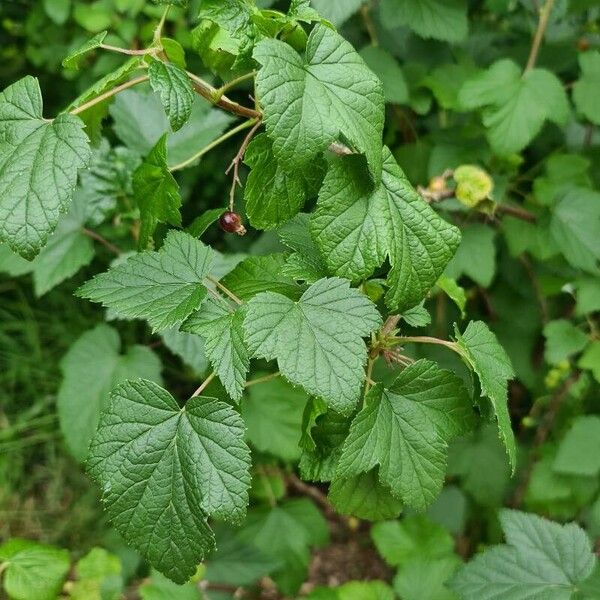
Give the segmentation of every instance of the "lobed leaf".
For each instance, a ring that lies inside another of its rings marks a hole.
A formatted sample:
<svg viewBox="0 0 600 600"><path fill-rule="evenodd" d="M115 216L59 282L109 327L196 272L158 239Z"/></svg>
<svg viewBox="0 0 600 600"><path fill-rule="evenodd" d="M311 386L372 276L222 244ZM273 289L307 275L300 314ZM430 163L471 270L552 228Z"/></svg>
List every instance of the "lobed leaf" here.
<svg viewBox="0 0 600 600"><path fill-rule="evenodd" d="M168 233L163 246L159 251L146 251L132 256L89 281L77 290L76 295L100 303L127 318L145 318L156 331L166 329L183 321L194 311L198 309L206 296L206 290L202 279L209 274L213 260L212 250L188 234L172 230Z"/></svg>
<svg viewBox="0 0 600 600"><path fill-rule="evenodd" d="M374 305L358 291L350 288L349 282L338 278L320 279L308 289L297 303L278 293L264 292L253 297L248 303L247 313L244 321L245 339L253 356L277 361L282 374L294 384L302 386L308 393L323 398L334 410L347 414L353 409L358 399L363 378L363 370L367 357L367 349L362 337L367 336L381 324L381 318Z"/></svg>
<svg viewBox="0 0 600 600"><path fill-rule="evenodd" d="M91 446L87 465L89 474L101 485L105 508L112 523L127 542L135 548L158 570L177 583L183 584L195 573L197 565L214 546L214 536L206 521L208 516L239 522L245 515L248 500L250 453L244 441L244 426L238 414L228 405L213 398L199 397L191 398L182 409L169 393L153 382L140 379L123 383L112 392L110 405L102 414L99 427Z"/></svg>

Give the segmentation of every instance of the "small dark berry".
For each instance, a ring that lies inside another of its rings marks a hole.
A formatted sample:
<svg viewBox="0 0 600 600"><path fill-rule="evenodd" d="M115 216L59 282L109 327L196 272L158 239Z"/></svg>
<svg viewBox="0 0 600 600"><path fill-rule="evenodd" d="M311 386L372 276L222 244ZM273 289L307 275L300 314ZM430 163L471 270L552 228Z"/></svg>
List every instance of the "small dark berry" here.
<svg viewBox="0 0 600 600"><path fill-rule="evenodd" d="M229 233L235 233L239 235L244 235L246 232L246 230L242 223L241 218L236 212L227 211L221 216L219 220L219 224L222 230Z"/></svg>

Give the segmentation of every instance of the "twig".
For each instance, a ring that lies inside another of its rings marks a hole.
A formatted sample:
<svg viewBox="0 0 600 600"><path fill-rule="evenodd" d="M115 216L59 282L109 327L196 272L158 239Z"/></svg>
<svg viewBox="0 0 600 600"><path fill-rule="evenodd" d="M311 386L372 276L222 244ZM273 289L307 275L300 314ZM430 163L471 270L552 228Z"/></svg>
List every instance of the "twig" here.
<svg viewBox="0 0 600 600"><path fill-rule="evenodd" d="M386 320L381 330L382 335L386 336L390 335L397 326L401 318L401 315L390 315Z"/></svg>
<svg viewBox="0 0 600 600"><path fill-rule="evenodd" d="M98 242L104 246L112 253L118 256L122 253L121 249L107 240L95 231L86 228L82 228L83 234Z"/></svg>
<svg viewBox="0 0 600 600"><path fill-rule="evenodd" d="M192 81L195 91L213 104L227 111L242 117L253 119L262 119L262 113L254 109L249 108L239 104L231 100L224 95L216 101L215 101L218 90L196 75L188 71L186 72Z"/></svg>
<svg viewBox="0 0 600 600"><path fill-rule="evenodd" d="M215 91L213 102L218 102L228 90L245 81L254 78L256 74L256 71L252 71L250 72L235 78L226 83Z"/></svg>
<svg viewBox="0 0 600 600"><path fill-rule="evenodd" d="M163 13L159 22L155 30L153 35L153 39L154 43L158 46L160 44L160 40L168 14L170 9L170 5L167 5L164 9Z"/></svg>
<svg viewBox="0 0 600 600"><path fill-rule="evenodd" d="M241 182L239 178L239 164L242 162L249 144L262 122L259 118L248 133L242 143L238 152L227 169L225 174L227 175L233 170L232 186L230 191L229 208L230 212L234 210L235 194L235 190L238 185L241 187Z"/></svg>
<svg viewBox="0 0 600 600"><path fill-rule="evenodd" d="M244 387L247 388L257 384L263 383L271 380L276 378L280 376L280 372L275 372L265 376L253 379L254 380L247 381Z"/></svg>
<svg viewBox="0 0 600 600"><path fill-rule="evenodd" d="M150 78L146 75L143 75L125 82L122 84L117 86L81 105L69 111L73 116L81 113L106 99L111 97L124 90L139 84L148 80Z"/></svg>
<svg viewBox="0 0 600 600"><path fill-rule="evenodd" d="M539 13L539 17L538 26L534 37L529 56L524 72L526 73L535 67L541 44L543 40L548 23L551 11L552 11L555 0L546 0Z"/></svg>
<svg viewBox="0 0 600 600"><path fill-rule="evenodd" d="M399 336L392 339L403 345L407 343L419 343L441 345L445 346L460 354L459 346L454 342L448 341L433 337L425 336Z"/></svg>
<svg viewBox="0 0 600 600"><path fill-rule="evenodd" d="M321 506L326 514L337 519L339 516L333 509L326 496L321 490L302 481L293 473L289 473L287 476L287 481L290 486L300 493L313 499L317 504Z"/></svg>
<svg viewBox="0 0 600 600"><path fill-rule="evenodd" d="M192 395L191 398L196 397L200 395L204 390L212 381L215 377L215 372L212 372L196 390Z"/></svg>
<svg viewBox="0 0 600 600"><path fill-rule="evenodd" d="M543 323L547 323L549 319L549 313L547 303L532 265L526 255L519 256L519 258L525 269L533 287L538 303Z"/></svg>
<svg viewBox="0 0 600 600"><path fill-rule="evenodd" d="M210 287L205 285L207 292L214 298L220 301L225 304L230 312L234 312L234 310L226 299L222 296L215 290L214 290Z"/></svg>
<svg viewBox="0 0 600 600"><path fill-rule="evenodd" d="M537 223L537 217L535 214L528 211L522 208L516 206L505 204L498 204L494 207L497 213L505 214L531 223Z"/></svg>
<svg viewBox="0 0 600 600"><path fill-rule="evenodd" d="M537 223L537 215L519 207L507 204L496 204L494 207L496 213L504 214L510 216L532 223ZM437 191L430 190L418 185L417 190L422 197L429 203L435 203L454 197L455 193L455 189L450 188Z"/></svg>
<svg viewBox="0 0 600 600"><path fill-rule="evenodd" d="M212 283L224 293L232 300L239 305L243 304L243 301L239 298L218 280L210 276L206 276L206 279Z"/></svg>
<svg viewBox="0 0 600 600"><path fill-rule="evenodd" d="M537 430L534 438L533 445L529 453L529 462L524 470L519 484L515 490L510 503L513 508L519 507L523 500L536 462L538 457L538 450L546 441L551 431L562 403L568 394L571 388L578 380L581 374L580 372L576 372L571 375L555 393L551 399L544 416Z"/></svg>
<svg viewBox="0 0 600 600"><path fill-rule="evenodd" d="M196 161L223 142L227 140L243 130L246 129L254 124L254 120L248 120L227 132L212 142L205 146L191 157L177 164L168 168L171 172L185 168Z"/></svg>
<svg viewBox="0 0 600 600"><path fill-rule="evenodd" d="M370 39L373 46L378 46L379 42L376 30L371 16L369 4L363 4L360 10L361 16Z"/></svg>
<svg viewBox="0 0 600 600"><path fill-rule="evenodd" d="M106 44L100 44L99 48L110 51L127 55L137 56L141 56L151 54L156 52L157 48L133 49L128 49L110 45Z"/></svg>

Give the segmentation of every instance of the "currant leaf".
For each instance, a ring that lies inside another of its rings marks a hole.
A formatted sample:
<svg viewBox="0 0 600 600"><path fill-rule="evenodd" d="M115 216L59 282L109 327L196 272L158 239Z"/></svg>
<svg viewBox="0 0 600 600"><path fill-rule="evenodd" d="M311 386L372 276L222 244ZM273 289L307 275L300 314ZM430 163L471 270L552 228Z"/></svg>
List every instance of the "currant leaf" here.
<svg viewBox="0 0 600 600"><path fill-rule="evenodd" d="M173 132L179 130L190 118L195 96L191 81L183 69L172 63L167 63L155 59L149 64L148 73L151 87L159 95Z"/></svg>
<svg viewBox="0 0 600 600"><path fill-rule="evenodd" d="M337 274L356 281L366 278L389 257L392 269L388 277L389 289L386 296L386 304L393 310L401 311L413 307L421 301L442 273L458 247L460 240L460 231L439 217L413 188L389 151L385 148L381 183L372 189L356 164L356 157L348 157L332 162L319 197L317 209L311 220L311 231L330 269Z"/></svg>
<svg viewBox="0 0 600 600"><path fill-rule="evenodd" d="M185 583L195 572L198 564L214 546L214 536L207 523L207 516L239 522L245 515L248 500L250 453L244 441L244 427L240 417L230 406L213 398L201 397L191 398L182 409L168 392L153 382L140 379L123 383L112 392L109 406L102 414L98 430L92 442L87 464L89 473L101 486L105 508L112 523L127 542L135 548L158 570L177 583Z"/></svg>
<svg viewBox="0 0 600 600"><path fill-rule="evenodd" d="M245 156L245 163L252 168L246 183L244 193L247 213L251 225L258 229L268 229L276 227L295 216L302 208L307 198L306 185L299 169L286 170L273 154L272 143L266 135L262 134L254 139L248 147Z"/></svg>
<svg viewBox="0 0 600 600"><path fill-rule="evenodd" d="M497 418L499 433L508 454L509 460L513 474L516 467L517 453L516 444L508 410L508 381L514 377L514 373L511 361L493 333L486 324L480 321L470 322L462 335L455 326L455 330L458 345L462 350L468 363L477 374L480 380L482 396L487 396L490 400Z"/></svg>
<svg viewBox="0 0 600 600"><path fill-rule="evenodd" d="M443 370L430 361L420 360L404 370L388 390L378 383L368 394L365 406L354 419L348 436L344 444L336 476L345 479L367 472L379 465L379 479L383 485L389 487L393 495L407 504L422 511L438 496L444 481L448 441L468 430L474 421L470 400L461 380L449 371Z"/></svg>
<svg viewBox="0 0 600 600"><path fill-rule="evenodd" d="M353 47L331 28L318 23L312 31L308 40L305 57L301 57L293 48L281 41L269 39L260 41L254 49L254 57L262 65L256 76L256 87L264 112L264 119L268 135L273 142L273 153L287 169L307 164L322 152L342 134L366 157L373 178L378 181L381 173L381 145L384 115L384 100L382 84L368 68Z"/></svg>
<svg viewBox="0 0 600 600"><path fill-rule="evenodd" d="M139 247L144 250L150 241L158 223L166 223L176 226L181 226L181 217L180 213L181 201L178 184L168 168L167 161L166 134L161 137L145 159L133 174L133 186L134 198L139 208L141 225L139 239Z"/></svg>
<svg viewBox="0 0 600 600"><path fill-rule="evenodd" d="M308 393L323 398L332 408L346 414L352 410L358 401L367 355L367 349L362 337L367 336L381 324L381 318L374 305L358 291L350 288L349 282L338 278L320 279L306 291L297 303L278 293L266 292L254 296L248 303L248 309L244 322L245 338L253 356L271 360L276 359L283 375L294 384L302 386Z"/></svg>
<svg viewBox="0 0 600 600"><path fill-rule="evenodd" d="M168 233L163 246L159 251L147 251L132 256L89 281L77 290L76 294L80 297L101 303L126 318L145 318L156 331L176 325L188 317L193 311L198 309L207 293L202 279L210 273L213 260L213 251L188 234L172 230Z"/></svg>
<svg viewBox="0 0 600 600"><path fill-rule="evenodd" d="M219 378L230 396L235 400L240 400L244 387L249 367L250 357L244 340L242 326L244 319L244 308L233 310L225 300L220 301L210 297L203 305L200 310L191 315L181 327L182 331L196 334L202 336L205 342L205 352Z"/></svg>

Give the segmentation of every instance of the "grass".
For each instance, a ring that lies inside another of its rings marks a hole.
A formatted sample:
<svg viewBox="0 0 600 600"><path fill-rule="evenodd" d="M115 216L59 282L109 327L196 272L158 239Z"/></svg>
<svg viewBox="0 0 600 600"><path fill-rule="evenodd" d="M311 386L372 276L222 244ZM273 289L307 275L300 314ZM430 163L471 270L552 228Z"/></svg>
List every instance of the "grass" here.
<svg viewBox="0 0 600 600"><path fill-rule="evenodd" d="M33 295L28 279L12 280L0 279L0 400L0 539L15 536L28 537L78 548L89 544L89 540L102 531L98 526L100 511L96 493L78 465L67 455L60 436L55 407L56 396L61 376L59 364L70 343L99 318L92 309L72 297L73 284L68 284L50 293L40 302Z"/></svg>

